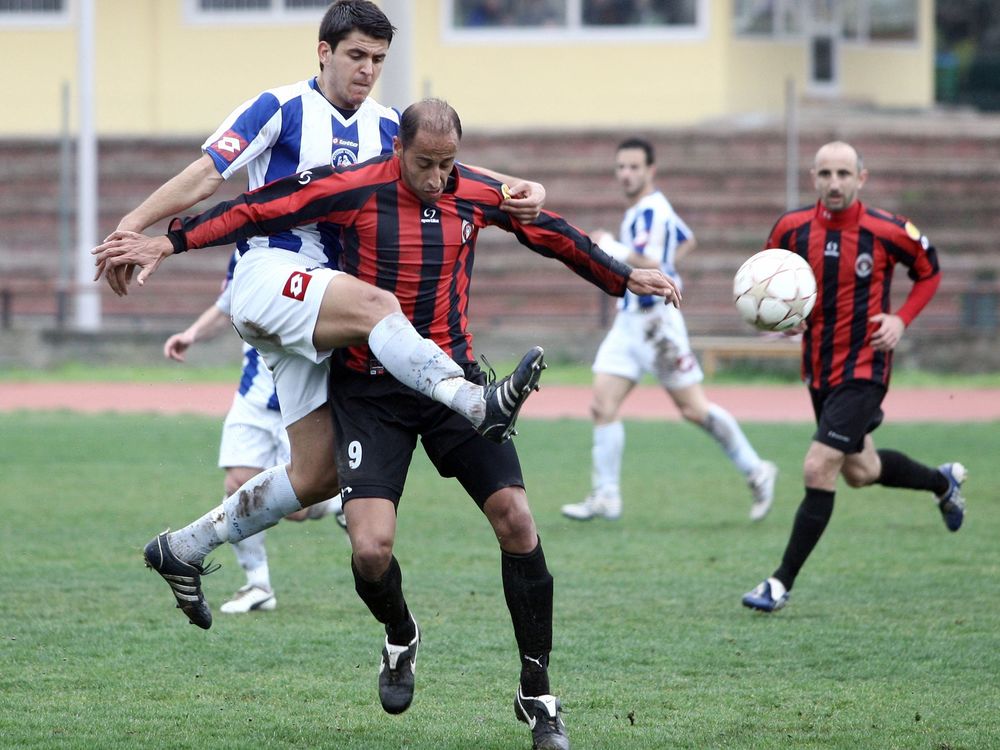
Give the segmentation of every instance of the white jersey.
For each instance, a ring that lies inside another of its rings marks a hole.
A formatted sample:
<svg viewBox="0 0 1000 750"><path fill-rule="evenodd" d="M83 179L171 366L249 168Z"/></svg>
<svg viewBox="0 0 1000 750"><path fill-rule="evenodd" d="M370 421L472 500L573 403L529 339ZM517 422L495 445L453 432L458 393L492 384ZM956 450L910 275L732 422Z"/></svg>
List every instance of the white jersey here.
<svg viewBox="0 0 1000 750"><path fill-rule="evenodd" d="M657 259L662 271L680 285L680 278L676 270L675 259L677 247L685 241L694 237L692 231L676 213L663 193L657 190L642 198L626 211L619 232L619 241L637 254ZM663 298L648 296L638 296L627 290L619 305L621 310L635 310L663 304Z"/></svg>
<svg viewBox="0 0 1000 750"><path fill-rule="evenodd" d="M398 133L399 113L369 98L347 118L322 95L314 78L309 80L269 90L239 106L205 142L201 149L212 157L220 174L226 179L243 167L247 169L249 189L253 190L271 181L314 167L328 165L345 166L390 152L393 138ZM256 237L238 246L242 254L252 247L275 247L299 253L328 267L336 268L340 249L338 229L332 224L305 226L270 237Z"/></svg>

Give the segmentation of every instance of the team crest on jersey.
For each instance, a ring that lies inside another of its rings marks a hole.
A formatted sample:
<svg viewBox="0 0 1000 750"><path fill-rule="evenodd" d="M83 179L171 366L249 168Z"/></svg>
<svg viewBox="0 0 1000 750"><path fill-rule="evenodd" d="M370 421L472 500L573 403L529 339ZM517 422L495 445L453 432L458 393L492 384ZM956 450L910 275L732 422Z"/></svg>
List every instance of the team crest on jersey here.
<svg viewBox="0 0 1000 750"><path fill-rule="evenodd" d="M331 164L335 167L344 167L354 165L357 161L357 157L355 152L348 148L339 148L334 150L331 156Z"/></svg>
<svg viewBox="0 0 1000 750"><path fill-rule="evenodd" d="M283 296L299 301L303 301L309 284L312 278L310 274L304 272L296 271L291 274L288 278L282 292Z"/></svg>
<svg viewBox="0 0 1000 750"><path fill-rule="evenodd" d="M473 234L474 228L473 224L463 218L461 227L462 235L462 243L464 244L468 242Z"/></svg>
<svg viewBox="0 0 1000 750"><path fill-rule="evenodd" d="M232 163L246 147L248 143L240 134L232 130L229 130L211 145L211 149L224 159L228 163Z"/></svg>
<svg viewBox="0 0 1000 750"><path fill-rule="evenodd" d="M859 254L855 262L855 273L858 278L866 278L871 275L873 268L873 257L869 254Z"/></svg>

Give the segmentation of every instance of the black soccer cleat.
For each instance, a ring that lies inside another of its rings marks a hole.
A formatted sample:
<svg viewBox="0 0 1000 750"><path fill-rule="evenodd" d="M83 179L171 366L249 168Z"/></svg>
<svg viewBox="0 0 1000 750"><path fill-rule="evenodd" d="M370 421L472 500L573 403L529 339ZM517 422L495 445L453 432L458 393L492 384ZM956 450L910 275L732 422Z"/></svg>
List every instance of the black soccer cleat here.
<svg viewBox="0 0 1000 750"><path fill-rule="evenodd" d="M414 637L407 646L390 644L387 637L381 655L378 683L380 700L384 710L391 714L400 714L407 710L413 699L415 679L415 666L420 639L420 632L414 619L413 621L416 631Z"/></svg>
<svg viewBox="0 0 1000 750"><path fill-rule="evenodd" d="M570 750L570 744L561 715L561 705L558 699L551 695L543 695L534 697L524 696L519 685L516 693L514 708L517 719L527 724L532 731L533 750Z"/></svg>
<svg viewBox="0 0 1000 750"><path fill-rule="evenodd" d="M201 576L209 574L219 569L219 565L205 567L180 560L172 551L167 540L168 529L157 536L145 546L143 555L147 567L159 573L170 587L177 602L176 606L182 610L192 624L204 629L210 629L212 622L212 614L201 590Z"/></svg>
<svg viewBox="0 0 1000 750"><path fill-rule="evenodd" d="M495 381L495 372L485 359L482 359L488 368L489 380L484 393L486 408L484 420L476 429L481 435L498 444L506 442L512 435L516 435L515 422L521 408L531 392L539 390L538 384L542 371L546 368L543 349L535 345L525 354L513 372L499 381Z"/></svg>

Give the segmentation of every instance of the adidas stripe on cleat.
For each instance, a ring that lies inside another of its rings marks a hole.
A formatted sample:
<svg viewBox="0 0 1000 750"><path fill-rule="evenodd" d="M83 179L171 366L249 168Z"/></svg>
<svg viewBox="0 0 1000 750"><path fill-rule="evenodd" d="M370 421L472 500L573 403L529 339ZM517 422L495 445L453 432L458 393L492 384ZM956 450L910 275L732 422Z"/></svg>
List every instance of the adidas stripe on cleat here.
<svg viewBox="0 0 1000 750"><path fill-rule="evenodd" d="M156 571L169 585L176 601L176 606L182 610L192 624L204 629L210 629L212 622L212 614L206 602L201 589L201 576L209 574L219 569L219 565L205 567L180 560L171 550L167 537L169 529L158 535L145 546L143 554L146 566Z"/></svg>
<svg viewBox="0 0 1000 750"><path fill-rule="evenodd" d="M484 398L486 406L484 420L476 429L482 435L495 443L504 443L513 435L517 434L514 428L517 417L522 406L532 392L540 389L538 384L542 371L546 368L543 349L535 345L525 354L513 372L499 381L495 380L495 372L484 357L483 361L488 369L488 383L485 389Z"/></svg>

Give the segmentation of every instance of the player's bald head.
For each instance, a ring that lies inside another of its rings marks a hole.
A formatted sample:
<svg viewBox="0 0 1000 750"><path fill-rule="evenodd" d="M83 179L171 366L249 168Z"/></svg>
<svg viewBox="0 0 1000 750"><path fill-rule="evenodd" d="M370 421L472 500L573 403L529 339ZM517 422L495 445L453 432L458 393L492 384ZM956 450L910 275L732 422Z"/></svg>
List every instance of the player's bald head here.
<svg viewBox="0 0 1000 750"><path fill-rule="evenodd" d="M824 162L833 161L841 162L846 161L850 161L854 163L857 173L861 173L864 168L862 158L860 152L849 143L842 141L833 141L822 145L815 155L814 164L814 169Z"/></svg>
<svg viewBox="0 0 1000 750"><path fill-rule="evenodd" d="M404 147L410 144L419 132L434 135L446 136L454 134L457 140L461 140L462 130L460 119L456 111L444 100L433 98L428 98L416 102L405 109L400 118L399 139Z"/></svg>

